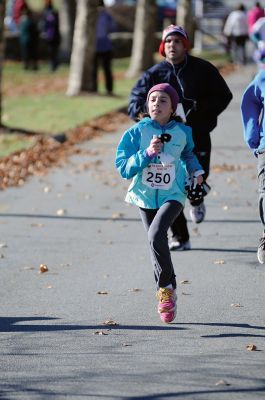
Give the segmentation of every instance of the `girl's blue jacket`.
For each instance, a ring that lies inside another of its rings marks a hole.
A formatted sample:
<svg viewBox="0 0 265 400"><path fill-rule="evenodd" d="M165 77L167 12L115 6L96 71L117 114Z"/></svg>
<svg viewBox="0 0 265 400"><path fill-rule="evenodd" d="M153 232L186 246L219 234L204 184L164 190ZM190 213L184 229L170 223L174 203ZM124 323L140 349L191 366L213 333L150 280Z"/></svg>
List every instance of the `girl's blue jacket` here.
<svg viewBox="0 0 265 400"><path fill-rule="evenodd" d="M265 84L265 70L261 70L250 83L243 94L241 105L241 112L242 120L244 131L244 139L250 149L252 149L255 155L260 151L265 149L265 139L264 135L265 131L264 112Z"/></svg>
<svg viewBox="0 0 265 400"><path fill-rule="evenodd" d="M146 117L126 131L118 144L115 161L117 170L124 179L132 179L125 198L126 202L137 205L138 207L150 209L157 209L168 200L176 200L184 205L186 199L185 182L187 172L190 174L202 168L193 152L194 145L192 137L192 132L191 128L181 123L172 120L163 126L150 118ZM163 167L158 155L151 159L146 152L151 140L154 135L158 136L166 133L169 140L164 142L162 152L173 159L170 163L174 171L173 173L172 186L165 189L161 188L151 188L152 180L159 183L162 178L166 182L170 181L169 174L160 174L159 169ZM150 186L146 185L146 177L151 181ZM155 169L151 170L153 164Z"/></svg>

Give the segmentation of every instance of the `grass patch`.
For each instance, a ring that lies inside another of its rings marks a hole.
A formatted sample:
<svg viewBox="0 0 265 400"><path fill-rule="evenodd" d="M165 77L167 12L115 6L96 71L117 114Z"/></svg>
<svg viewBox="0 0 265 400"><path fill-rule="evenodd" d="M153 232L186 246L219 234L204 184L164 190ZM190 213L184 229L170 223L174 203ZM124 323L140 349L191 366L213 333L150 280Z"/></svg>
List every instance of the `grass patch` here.
<svg viewBox="0 0 265 400"><path fill-rule="evenodd" d="M68 82L69 66L63 64L55 73L51 73L47 63L41 63L38 72L23 71L21 63L5 62L3 72L3 98L2 123L9 127L25 129L38 132L43 132L49 135L65 132L90 120L122 107L127 107L129 94L137 79L126 79L124 75L129 65L130 58L113 59L114 87L115 96L105 96L104 78L101 70L99 76L99 94L87 94L69 98L65 94ZM0 157L33 144L32 139L21 135L8 134L4 135L0 133L0 139L1 148ZM209 52L205 52L199 56L206 59L217 65L225 64L228 57L224 54ZM161 57L155 61L161 61Z"/></svg>
<svg viewBox="0 0 265 400"><path fill-rule="evenodd" d="M72 97L66 97L65 92L67 87L67 83L69 68L64 66L54 74L49 73L47 67L41 67L38 72L26 72L21 69L21 64L7 64L4 70L3 123L10 127L22 128L49 134L64 132L89 120L121 107L127 106L128 102L128 97L135 80L127 79L123 78L123 74L128 66L128 60L122 60L121 64L116 59L113 66L114 74L118 76L114 80L114 96L105 96L104 83L104 78L101 72L99 76L99 94L84 95ZM5 95L6 90L9 94ZM13 95L15 91L17 95Z"/></svg>
<svg viewBox="0 0 265 400"><path fill-rule="evenodd" d="M20 135L12 134L6 135L8 134L1 134L0 132L0 158L1 158L17 151L22 150L31 146L34 144L35 140L33 137L29 138Z"/></svg>

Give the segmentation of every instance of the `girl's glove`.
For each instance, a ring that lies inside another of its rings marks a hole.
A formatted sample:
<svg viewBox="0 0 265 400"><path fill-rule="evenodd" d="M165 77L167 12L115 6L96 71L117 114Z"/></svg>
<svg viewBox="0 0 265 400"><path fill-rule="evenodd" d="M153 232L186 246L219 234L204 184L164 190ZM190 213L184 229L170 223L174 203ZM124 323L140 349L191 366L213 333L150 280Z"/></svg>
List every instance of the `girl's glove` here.
<svg viewBox="0 0 265 400"><path fill-rule="evenodd" d="M211 188L210 187L206 182L202 182L200 185L197 181L197 177L203 174L205 172L203 171L196 171L192 176L188 176L185 181L185 189L187 192L187 198L192 201L199 200L201 199L208 194Z"/></svg>

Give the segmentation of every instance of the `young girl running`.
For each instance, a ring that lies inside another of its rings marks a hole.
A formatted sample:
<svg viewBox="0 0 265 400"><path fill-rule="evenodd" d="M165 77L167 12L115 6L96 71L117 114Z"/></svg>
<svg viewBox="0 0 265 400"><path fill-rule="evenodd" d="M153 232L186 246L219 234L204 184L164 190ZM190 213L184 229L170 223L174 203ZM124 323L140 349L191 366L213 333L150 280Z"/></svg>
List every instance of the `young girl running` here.
<svg viewBox="0 0 265 400"><path fill-rule="evenodd" d="M143 224L147 232L157 289L158 305L158 312L162 321L168 323L174 320L176 313L176 280L169 249L167 232L172 223L183 209L187 195L185 189L185 180L188 172L190 176L195 177L200 185L203 180L202 175L204 171L192 151L194 147L191 128L177 121L174 115L179 99L178 95L174 88L167 83L162 83L152 87L148 93L147 98L148 115L125 132L118 145L116 156L116 167L123 178L128 179L133 178L126 195L125 201L138 206Z"/></svg>

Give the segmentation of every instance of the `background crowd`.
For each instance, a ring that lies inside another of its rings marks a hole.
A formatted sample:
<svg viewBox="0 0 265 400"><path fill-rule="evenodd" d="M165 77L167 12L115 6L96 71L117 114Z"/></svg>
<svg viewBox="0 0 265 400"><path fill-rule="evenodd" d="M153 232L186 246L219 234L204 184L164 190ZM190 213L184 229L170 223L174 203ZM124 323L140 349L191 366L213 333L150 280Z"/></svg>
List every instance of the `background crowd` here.
<svg viewBox="0 0 265 400"><path fill-rule="evenodd" d="M264 50L265 46L265 13L264 8L260 2L256 2L248 11L243 3L238 4L236 8L229 14L225 22L223 32L226 39L227 50L230 56L231 62L238 65L245 65L248 61L246 47L248 42L252 43L254 61L259 62L260 51Z"/></svg>

